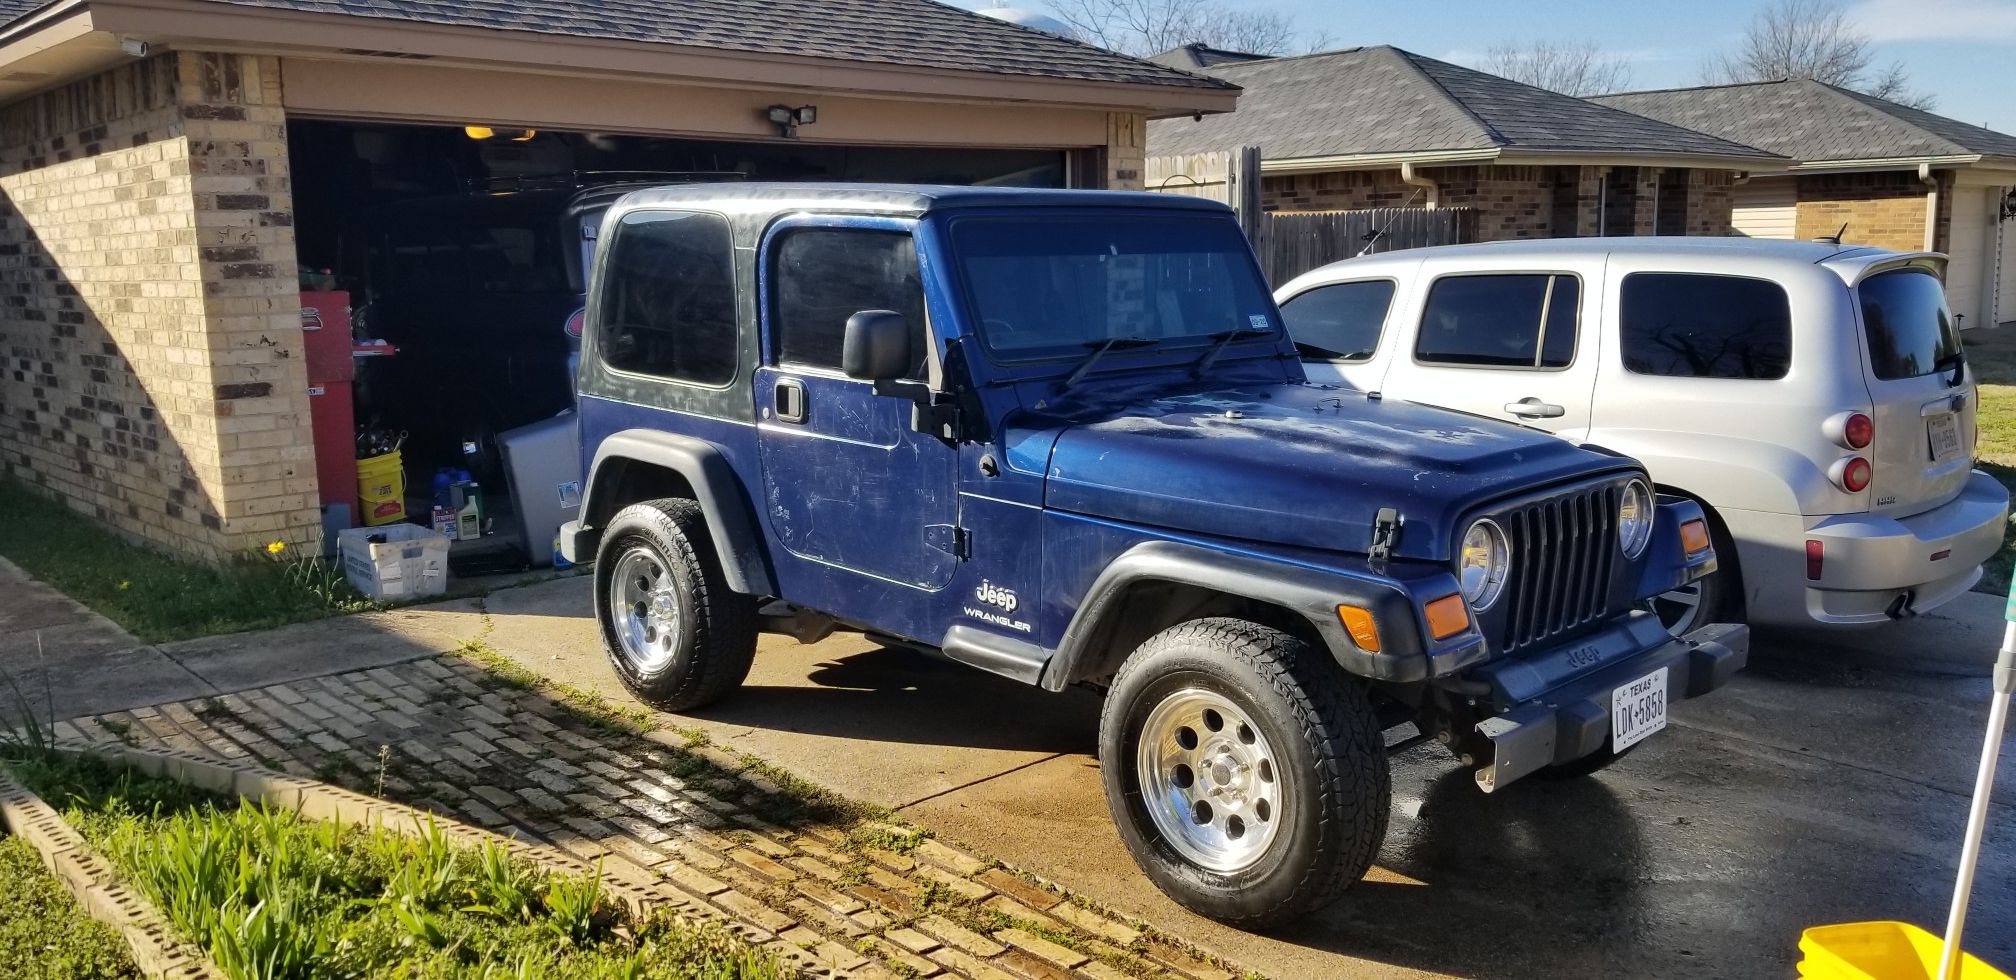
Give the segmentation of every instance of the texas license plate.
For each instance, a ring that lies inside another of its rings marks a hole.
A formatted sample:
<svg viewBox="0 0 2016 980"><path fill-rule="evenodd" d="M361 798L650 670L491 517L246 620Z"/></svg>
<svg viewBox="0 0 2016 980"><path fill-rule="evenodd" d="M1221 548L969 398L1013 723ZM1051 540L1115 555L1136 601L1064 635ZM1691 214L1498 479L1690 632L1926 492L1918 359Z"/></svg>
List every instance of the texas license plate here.
<svg viewBox="0 0 2016 980"><path fill-rule="evenodd" d="M1931 454L1934 461L1942 461L1959 455L1962 450L1959 425L1957 414L1946 413L1929 417L1926 422Z"/></svg>
<svg viewBox="0 0 2016 980"><path fill-rule="evenodd" d="M1667 690L1668 668L1663 668L1614 690L1612 702L1612 749L1619 752L1663 729L1667 723Z"/></svg>

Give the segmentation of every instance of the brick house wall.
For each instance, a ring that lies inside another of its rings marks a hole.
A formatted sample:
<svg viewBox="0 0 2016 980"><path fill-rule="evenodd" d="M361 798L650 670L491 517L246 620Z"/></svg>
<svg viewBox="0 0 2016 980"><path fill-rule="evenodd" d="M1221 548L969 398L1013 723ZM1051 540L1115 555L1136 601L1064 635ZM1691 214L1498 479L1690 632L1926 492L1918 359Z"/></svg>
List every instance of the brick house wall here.
<svg viewBox="0 0 2016 980"><path fill-rule="evenodd" d="M1479 241L1598 235L1600 176L1610 175L1610 234L1652 234L1655 227L1670 234L1727 235L1732 200L1729 174L1720 171L1554 166L1461 166L1417 169L1417 173L1438 182L1440 206L1477 209ZM1271 212L1324 211L1425 205L1425 195L1394 170L1344 171L1267 176L1263 182L1263 203ZM1655 191L1660 186L1685 188L1684 208L1662 201ZM1654 222L1660 211L1684 216L1684 232Z"/></svg>
<svg viewBox="0 0 2016 980"><path fill-rule="evenodd" d="M1128 113L1108 113L1105 187L1117 190L1143 190L1146 155L1146 117L1140 114Z"/></svg>
<svg viewBox="0 0 2016 980"><path fill-rule="evenodd" d="M284 122L276 58L171 51L0 108L0 438L0 470L129 534L182 552L214 558L253 549L271 540L310 541L320 533L302 350Z"/></svg>
<svg viewBox="0 0 2016 980"><path fill-rule="evenodd" d="M1924 244L1928 189L1911 170L1886 172L1805 175L1797 178L1795 237L1803 241L1837 234L1846 225L1843 242L1911 251L1920 250ZM1950 174L1942 175L1941 212L1950 209ZM1942 213L1937 237L1943 244L1950 215Z"/></svg>

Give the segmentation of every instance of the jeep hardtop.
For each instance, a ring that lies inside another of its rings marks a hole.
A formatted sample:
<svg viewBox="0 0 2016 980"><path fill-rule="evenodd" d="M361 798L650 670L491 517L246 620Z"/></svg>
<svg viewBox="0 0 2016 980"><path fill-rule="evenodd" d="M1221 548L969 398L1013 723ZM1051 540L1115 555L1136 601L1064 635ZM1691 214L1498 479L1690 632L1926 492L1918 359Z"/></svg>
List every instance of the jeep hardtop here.
<svg viewBox="0 0 2016 980"><path fill-rule="evenodd" d="M1310 382L1232 212L1217 203L1160 194L949 187L746 184L638 190L611 208L597 242L579 382L579 417L588 481L580 518L562 533L568 558L595 561L595 606L613 669L643 701L686 712L725 697L744 679L763 629L814 641L840 629L942 656L1052 691L1083 683L1106 691L1098 745L1108 803L1130 853L1164 891L1198 912L1246 926L1279 922L1335 899L1370 866L1390 811L1386 730L1408 724L1445 745L1488 792L1530 774L1574 775L1598 769L1665 725L1668 703L1720 687L1747 659L1746 627L1712 623L1676 639L1638 603L1712 571L1715 558L1698 504L1654 496L1639 465L1507 424Z"/></svg>

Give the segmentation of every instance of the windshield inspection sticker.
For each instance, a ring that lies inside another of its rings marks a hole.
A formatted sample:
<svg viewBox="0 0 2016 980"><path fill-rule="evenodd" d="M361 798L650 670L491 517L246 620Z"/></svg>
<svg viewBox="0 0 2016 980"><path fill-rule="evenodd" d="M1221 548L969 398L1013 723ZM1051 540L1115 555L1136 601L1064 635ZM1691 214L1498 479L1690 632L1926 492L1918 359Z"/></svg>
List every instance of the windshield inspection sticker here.
<svg viewBox="0 0 2016 980"><path fill-rule="evenodd" d="M1028 622L1015 619L1012 615L1019 606L1019 599L1014 591L994 585L989 581L984 580L973 592L977 602L995 607L998 611L967 605L962 608L963 614L990 624L1025 633L1032 632L1033 628Z"/></svg>
<svg viewBox="0 0 2016 980"><path fill-rule="evenodd" d="M1264 331L1270 329L1269 321L1267 316L1263 314L1254 314L1249 316L1249 323L1253 329Z"/></svg>

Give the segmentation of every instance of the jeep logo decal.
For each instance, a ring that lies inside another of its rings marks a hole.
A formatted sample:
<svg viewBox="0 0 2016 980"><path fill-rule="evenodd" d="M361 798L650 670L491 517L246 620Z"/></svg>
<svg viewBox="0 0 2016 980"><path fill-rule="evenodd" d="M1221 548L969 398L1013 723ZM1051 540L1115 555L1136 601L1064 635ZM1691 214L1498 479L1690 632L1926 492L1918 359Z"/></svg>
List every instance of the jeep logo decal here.
<svg viewBox="0 0 2016 980"><path fill-rule="evenodd" d="M1014 591L993 585L991 582L984 580L975 590L975 598L980 602L996 606L1006 612L1013 613L1020 603Z"/></svg>

